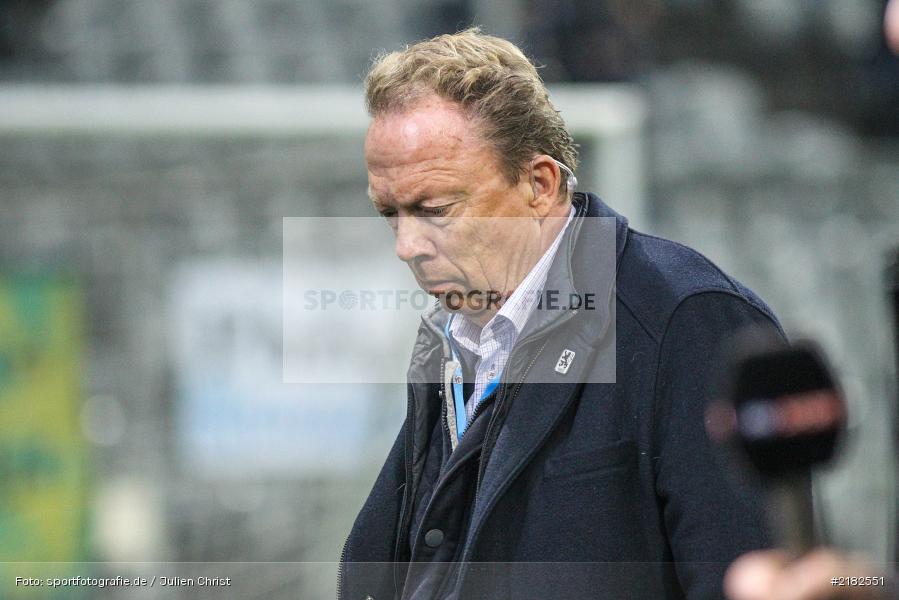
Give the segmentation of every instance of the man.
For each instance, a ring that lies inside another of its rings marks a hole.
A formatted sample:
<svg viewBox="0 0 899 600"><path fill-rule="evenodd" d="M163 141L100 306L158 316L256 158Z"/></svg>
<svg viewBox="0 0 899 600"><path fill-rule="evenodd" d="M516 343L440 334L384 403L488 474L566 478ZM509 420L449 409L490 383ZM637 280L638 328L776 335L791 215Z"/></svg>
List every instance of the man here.
<svg viewBox="0 0 899 600"><path fill-rule="evenodd" d="M714 458L702 424L717 346L737 329L751 325L780 329L770 310L757 297L689 248L630 230L627 221L591 194L574 193L577 149L532 64L512 43L471 30L426 41L377 59L366 80L366 100L372 119L365 146L371 199L396 234L396 255L408 264L420 286L440 300L423 318L408 373L409 414L347 541L341 559L338 596L349 599L424 598L611 598L718 598L727 564L739 555L767 544L757 495L730 479ZM552 302L553 297L577 297L582 310ZM611 248L608 269L602 243Z"/></svg>

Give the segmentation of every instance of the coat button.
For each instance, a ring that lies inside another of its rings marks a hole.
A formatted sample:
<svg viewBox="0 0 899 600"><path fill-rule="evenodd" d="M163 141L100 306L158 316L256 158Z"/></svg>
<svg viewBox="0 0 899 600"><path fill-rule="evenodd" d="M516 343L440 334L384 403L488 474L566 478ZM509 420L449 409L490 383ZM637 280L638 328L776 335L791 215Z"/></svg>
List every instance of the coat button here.
<svg viewBox="0 0 899 600"><path fill-rule="evenodd" d="M445 536L443 531L439 529L432 529L427 531L424 539L425 543L428 547L435 548L441 545L444 540Z"/></svg>

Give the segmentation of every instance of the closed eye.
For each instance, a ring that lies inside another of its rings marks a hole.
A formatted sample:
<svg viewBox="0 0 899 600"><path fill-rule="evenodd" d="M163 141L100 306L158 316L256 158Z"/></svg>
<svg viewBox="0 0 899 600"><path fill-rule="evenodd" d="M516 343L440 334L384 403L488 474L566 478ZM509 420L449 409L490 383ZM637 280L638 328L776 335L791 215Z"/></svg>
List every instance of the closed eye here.
<svg viewBox="0 0 899 600"><path fill-rule="evenodd" d="M422 207L419 209L421 214L424 216L433 217L441 216L445 215L449 207L450 206L442 206L438 207Z"/></svg>
<svg viewBox="0 0 899 600"><path fill-rule="evenodd" d="M450 203L442 206L416 206L414 210L418 217L431 220L441 219L447 216L454 203ZM399 217L399 214L396 208L386 206L379 209L378 211L381 216L387 219L394 225Z"/></svg>

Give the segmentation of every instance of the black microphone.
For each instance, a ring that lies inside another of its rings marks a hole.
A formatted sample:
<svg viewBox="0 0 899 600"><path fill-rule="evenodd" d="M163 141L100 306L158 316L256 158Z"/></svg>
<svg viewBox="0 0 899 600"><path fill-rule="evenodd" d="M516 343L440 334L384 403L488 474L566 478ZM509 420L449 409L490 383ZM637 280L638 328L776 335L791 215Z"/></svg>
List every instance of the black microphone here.
<svg viewBox="0 0 899 600"><path fill-rule="evenodd" d="M812 548L816 543L811 491L811 469L831 460L846 422L845 402L823 354L816 344L808 340L790 344L771 330L752 330L742 331L727 348L724 362L723 381L719 384L723 398L710 404L707 414L707 428L712 438L737 449L761 477L768 494L768 512L772 527L782 546L798 555Z"/></svg>

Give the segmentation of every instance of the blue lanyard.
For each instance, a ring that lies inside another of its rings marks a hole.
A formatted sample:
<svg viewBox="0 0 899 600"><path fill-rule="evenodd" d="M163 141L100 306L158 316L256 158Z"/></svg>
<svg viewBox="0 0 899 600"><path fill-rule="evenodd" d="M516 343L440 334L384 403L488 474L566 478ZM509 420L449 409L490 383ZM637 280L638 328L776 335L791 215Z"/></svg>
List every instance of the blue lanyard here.
<svg viewBox="0 0 899 600"><path fill-rule="evenodd" d="M455 407L455 412L457 436L460 441L468 425L468 420L465 408L464 382L463 378L462 363L456 353L450 329L451 324L455 315L453 313L447 321L445 328L445 334L449 344L453 360L457 365L452 377L452 387L453 400ZM488 383L478 403L491 395L499 385L502 372L501 371Z"/></svg>

